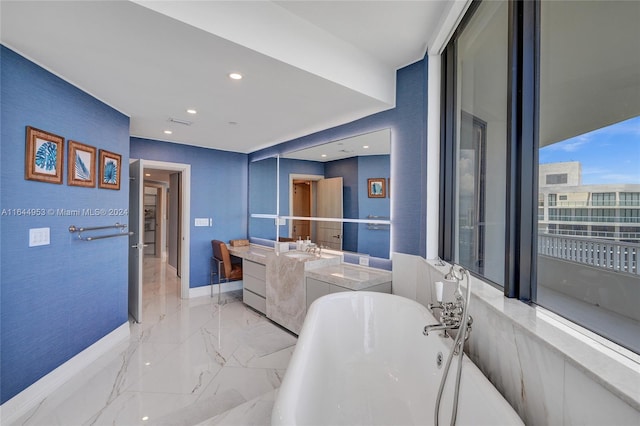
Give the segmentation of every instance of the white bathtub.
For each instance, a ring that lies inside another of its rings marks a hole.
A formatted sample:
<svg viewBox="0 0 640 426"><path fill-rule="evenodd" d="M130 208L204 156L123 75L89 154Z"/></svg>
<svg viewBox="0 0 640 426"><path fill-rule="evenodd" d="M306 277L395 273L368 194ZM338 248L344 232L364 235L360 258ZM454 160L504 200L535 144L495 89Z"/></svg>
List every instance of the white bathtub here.
<svg viewBox="0 0 640 426"><path fill-rule="evenodd" d="M275 403L272 415L272 425L433 425L433 412L441 376L452 339L441 338L439 332L424 336L422 332L424 325L437 322L425 307L410 299L387 294L367 292L345 292L324 296L313 303L306 318L294 352ZM523 424L517 414L474 364L464 356L457 425L500 425ZM449 425L457 359L453 360L441 405L440 425ZM439 351L444 356L441 369L436 366Z"/></svg>

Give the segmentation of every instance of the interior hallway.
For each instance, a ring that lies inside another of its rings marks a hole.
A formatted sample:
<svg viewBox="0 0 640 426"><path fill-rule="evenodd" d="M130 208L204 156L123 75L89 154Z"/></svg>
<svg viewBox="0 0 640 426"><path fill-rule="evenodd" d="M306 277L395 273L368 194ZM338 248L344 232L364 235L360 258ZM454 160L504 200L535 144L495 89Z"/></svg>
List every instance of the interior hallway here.
<svg viewBox="0 0 640 426"><path fill-rule="evenodd" d="M174 270L159 258L145 257L143 297L143 324L130 323L131 338L93 363L15 423L24 425L169 425L222 424L268 424L274 397L294 349L296 338L241 303L241 292L223 293L223 304L217 305L217 297L203 297L187 300L179 299L179 281Z"/></svg>

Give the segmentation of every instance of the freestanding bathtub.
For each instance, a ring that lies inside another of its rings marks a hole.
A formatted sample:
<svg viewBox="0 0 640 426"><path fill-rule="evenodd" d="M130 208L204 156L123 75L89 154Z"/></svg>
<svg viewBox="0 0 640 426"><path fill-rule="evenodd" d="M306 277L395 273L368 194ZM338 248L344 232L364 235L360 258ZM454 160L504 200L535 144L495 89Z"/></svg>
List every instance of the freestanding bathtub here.
<svg viewBox="0 0 640 426"><path fill-rule="evenodd" d="M433 411L442 374L453 340L441 337L439 332L424 336L422 332L424 326L436 322L427 308L409 299L388 294L365 292L346 292L327 295L315 301L310 308L275 403L272 415L272 425L430 425L434 423ZM457 420L457 425L509 425L522 424L521 419L477 367L465 356L463 366ZM440 425L450 425L457 356L452 363L440 410ZM442 367L438 367L439 355L442 359Z"/></svg>

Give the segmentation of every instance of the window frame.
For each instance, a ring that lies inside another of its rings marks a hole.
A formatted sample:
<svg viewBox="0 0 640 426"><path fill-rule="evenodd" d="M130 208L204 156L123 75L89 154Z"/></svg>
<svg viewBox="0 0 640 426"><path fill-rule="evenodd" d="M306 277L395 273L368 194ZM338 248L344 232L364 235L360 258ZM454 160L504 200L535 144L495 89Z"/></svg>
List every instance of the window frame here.
<svg viewBox="0 0 640 426"><path fill-rule="evenodd" d="M508 80L507 136L506 193L504 287L483 276L473 273L496 287L503 289L505 296L528 302L535 299L535 290L537 259L537 232L539 195L537 190L538 184L538 113L539 91L538 87L539 19L539 2L508 1L508 65L510 70ZM440 168L443 172L440 184L440 203L441 207L439 245L439 255L443 260L452 261L455 255L455 199L456 175L455 152L456 128L455 118L457 41L482 2L474 1L469 8L442 54L442 76Z"/></svg>

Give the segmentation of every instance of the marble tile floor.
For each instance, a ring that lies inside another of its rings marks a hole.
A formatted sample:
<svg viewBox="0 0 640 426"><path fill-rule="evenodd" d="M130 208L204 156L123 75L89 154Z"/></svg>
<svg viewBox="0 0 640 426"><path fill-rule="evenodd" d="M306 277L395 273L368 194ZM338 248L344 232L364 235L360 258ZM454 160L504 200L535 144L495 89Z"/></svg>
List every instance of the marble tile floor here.
<svg viewBox="0 0 640 426"><path fill-rule="evenodd" d="M269 424L275 391L279 387L296 343L296 337L241 303L241 292L223 293L222 303L218 306L217 298L203 297L186 300L179 299L179 282L174 271L157 258L145 258L145 278L143 288L143 322L139 324L130 321L130 339L86 368L15 423L22 425L128 425Z"/></svg>

